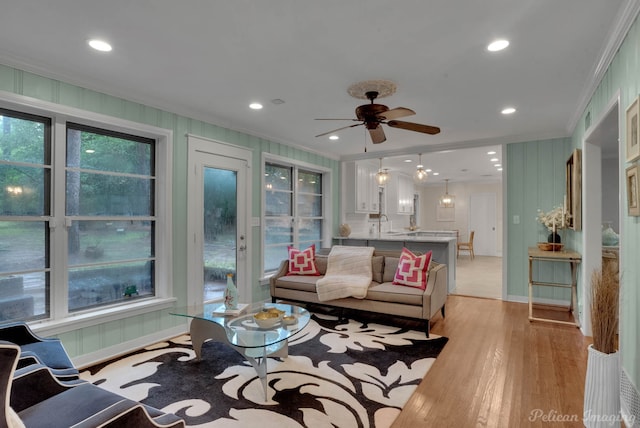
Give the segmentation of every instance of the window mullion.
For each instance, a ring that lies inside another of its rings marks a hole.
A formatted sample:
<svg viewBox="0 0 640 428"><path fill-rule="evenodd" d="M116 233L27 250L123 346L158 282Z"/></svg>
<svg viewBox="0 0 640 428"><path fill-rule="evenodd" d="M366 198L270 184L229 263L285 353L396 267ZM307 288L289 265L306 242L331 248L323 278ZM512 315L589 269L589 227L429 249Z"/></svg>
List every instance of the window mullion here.
<svg viewBox="0 0 640 428"><path fill-rule="evenodd" d="M50 230L50 259L51 263L50 290L50 318L55 320L65 318L68 314L68 275L67 271L68 255L67 244L69 223L65 215L66 197L66 186L65 181L66 169L66 124L64 120L56 119L53 125L52 158L53 168L51 190L51 199L52 203L51 210L52 222Z"/></svg>

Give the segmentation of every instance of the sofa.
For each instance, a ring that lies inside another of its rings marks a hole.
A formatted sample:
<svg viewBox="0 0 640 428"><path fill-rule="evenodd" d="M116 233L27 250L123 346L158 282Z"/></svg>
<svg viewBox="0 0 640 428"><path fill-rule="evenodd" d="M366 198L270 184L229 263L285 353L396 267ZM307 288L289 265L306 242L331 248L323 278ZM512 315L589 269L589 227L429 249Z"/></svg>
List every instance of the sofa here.
<svg viewBox="0 0 640 428"><path fill-rule="evenodd" d="M277 272L270 279L270 290L272 302L282 300L315 304L344 309L385 314L421 320L425 321L425 331L428 338L430 330L430 320L440 311L444 318L447 293L447 266L431 260L428 271L427 285L425 289L395 285L393 281L400 257L400 251L375 250L371 259L373 275L372 280L364 299L350 297L320 302L316 289L316 283L327 272L328 249L324 249L321 253L315 255L316 267L320 275L308 275L290 274L288 260L282 261Z"/></svg>

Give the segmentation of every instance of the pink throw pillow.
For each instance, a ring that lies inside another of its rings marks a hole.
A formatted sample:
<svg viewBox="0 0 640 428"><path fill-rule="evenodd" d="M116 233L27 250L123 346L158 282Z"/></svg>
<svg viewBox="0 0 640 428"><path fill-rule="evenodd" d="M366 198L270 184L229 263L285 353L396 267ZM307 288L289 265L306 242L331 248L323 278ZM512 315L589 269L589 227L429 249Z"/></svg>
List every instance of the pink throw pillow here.
<svg viewBox="0 0 640 428"><path fill-rule="evenodd" d="M432 255L432 251L428 251L426 254L419 256L414 255L410 250L403 248L393 282L396 285L408 286L422 289L422 290L426 289L428 270Z"/></svg>
<svg viewBox="0 0 640 428"><path fill-rule="evenodd" d="M315 244L314 244L304 250L300 250L289 246L288 248L289 264L288 268L289 274L298 275L320 275L315 264Z"/></svg>

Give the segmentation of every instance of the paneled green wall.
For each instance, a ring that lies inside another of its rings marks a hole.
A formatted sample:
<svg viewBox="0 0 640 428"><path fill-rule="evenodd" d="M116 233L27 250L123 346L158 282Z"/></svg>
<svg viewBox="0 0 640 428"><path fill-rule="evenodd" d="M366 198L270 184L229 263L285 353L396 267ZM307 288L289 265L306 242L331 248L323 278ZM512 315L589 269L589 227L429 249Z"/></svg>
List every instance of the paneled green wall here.
<svg viewBox="0 0 640 428"><path fill-rule="evenodd" d="M253 168L252 189L261 189L260 164L262 152L279 155L331 169L333 178L331 190L335 196L331 214L334 226L339 224L340 165L338 161L295 148L227 129L211 124L83 88L6 66L0 65L0 90L145 124L173 130L173 266L175 290L174 295L182 302L186 302L186 289L178 284L187 284L187 163L187 132L251 149L253 153ZM72 357L86 354L176 326L180 321L165 310L71 331L60 336ZM266 299L270 296L268 287L259 285L258 277L261 257L260 228L253 227L252 269L253 299L257 301ZM253 191L252 216L259 217L261 206L261 192Z"/></svg>
<svg viewBox="0 0 640 428"><path fill-rule="evenodd" d="M565 163L571 152L571 140L567 138L511 144L507 144L507 216L505 220L508 226L507 245L505 257L507 268L507 293L510 300L527 301L529 268L528 259L528 247L536 246L537 242L546 241L549 233L536 219L538 209L546 212L563 204L565 191ZM533 272L535 279L545 282L570 282L570 272L567 264L545 263L535 263ZM570 296L567 290L555 287L535 287L535 296L541 299L569 301ZM570 240L573 232L565 229L561 234L563 242Z"/></svg>
<svg viewBox="0 0 640 428"><path fill-rule="evenodd" d="M636 388L640 388L640 338L638 334L640 323L640 274L638 267L638 254L640 254L640 217L629 217L623 207L621 229L621 297L620 342L623 369L626 371ZM572 146L579 148L583 145L585 116L589 113L593 122L604 114L604 110L619 90L620 96L620 115L623 124L626 109L640 93L640 24L636 19L591 99L572 137ZM620 158L620 174L624 178L625 170L630 164ZM625 130L624 125L620 130L620 144L625 145ZM626 188L621 187L621 200L625 201Z"/></svg>

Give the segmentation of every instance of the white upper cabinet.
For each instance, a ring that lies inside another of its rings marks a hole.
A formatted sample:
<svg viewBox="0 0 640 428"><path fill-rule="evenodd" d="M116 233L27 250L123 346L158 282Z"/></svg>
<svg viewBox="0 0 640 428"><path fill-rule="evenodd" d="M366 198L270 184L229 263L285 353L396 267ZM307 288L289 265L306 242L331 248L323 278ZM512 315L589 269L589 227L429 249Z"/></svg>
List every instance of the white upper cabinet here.
<svg viewBox="0 0 640 428"><path fill-rule="evenodd" d="M379 201L378 186L375 180L375 175L378 171L374 164L359 161L357 162L347 162L345 165L345 181L347 194L346 197L346 212L359 213L379 213Z"/></svg>
<svg viewBox="0 0 640 428"><path fill-rule="evenodd" d="M413 214L413 208L414 210L413 202L415 190L413 181L411 177L402 174L398 174L397 179L397 214L405 214L409 215Z"/></svg>

